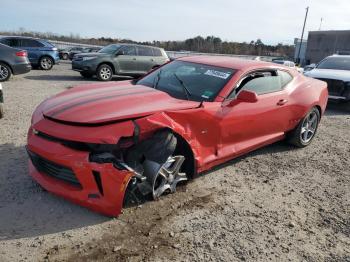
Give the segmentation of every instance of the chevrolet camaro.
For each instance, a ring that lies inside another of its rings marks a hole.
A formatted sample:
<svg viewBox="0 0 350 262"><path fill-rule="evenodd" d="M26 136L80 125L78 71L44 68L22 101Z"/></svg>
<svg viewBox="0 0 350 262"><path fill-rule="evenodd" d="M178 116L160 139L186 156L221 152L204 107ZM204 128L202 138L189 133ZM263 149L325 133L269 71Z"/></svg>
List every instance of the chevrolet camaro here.
<svg viewBox="0 0 350 262"><path fill-rule="evenodd" d="M211 168L256 149L283 139L298 147L304 147L310 144L316 133L321 117L325 110L328 98L327 83L307 77L285 66L259 61L242 60L228 57L198 56L177 59L154 70L138 80L103 83L77 86L46 100L39 105L33 114L28 134L27 150L30 158L29 163L30 175L46 190L97 212L110 216L118 216L123 206L132 203L137 204L148 199L157 199L164 194L175 192L177 186Z"/></svg>

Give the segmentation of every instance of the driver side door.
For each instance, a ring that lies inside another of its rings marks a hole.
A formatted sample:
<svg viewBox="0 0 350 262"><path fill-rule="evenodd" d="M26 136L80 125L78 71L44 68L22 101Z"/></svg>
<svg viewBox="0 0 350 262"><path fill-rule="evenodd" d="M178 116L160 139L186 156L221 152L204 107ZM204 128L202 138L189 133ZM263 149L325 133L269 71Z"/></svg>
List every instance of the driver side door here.
<svg viewBox="0 0 350 262"><path fill-rule="evenodd" d="M246 153L261 146L272 143L284 137L284 132L287 130L292 114L288 101L288 94L284 89L283 83L277 71L271 70L265 71L261 71L252 72L243 78L224 103L220 111L221 118L220 128L221 136L221 144L218 152L220 157L232 157ZM257 93L257 101L252 103L237 100L237 96L242 89Z"/></svg>
<svg viewBox="0 0 350 262"><path fill-rule="evenodd" d="M117 53L114 58L114 62L117 66L115 67L118 68L118 74L122 74L137 73L138 69L137 68L137 55L135 46L123 46Z"/></svg>

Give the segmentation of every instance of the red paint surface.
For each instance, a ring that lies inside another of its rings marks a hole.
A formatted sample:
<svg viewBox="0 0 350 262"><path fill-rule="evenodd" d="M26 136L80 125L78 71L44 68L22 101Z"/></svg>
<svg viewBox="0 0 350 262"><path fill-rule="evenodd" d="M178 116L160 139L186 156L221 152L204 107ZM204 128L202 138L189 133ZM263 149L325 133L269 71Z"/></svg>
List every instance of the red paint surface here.
<svg viewBox="0 0 350 262"><path fill-rule="evenodd" d="M102 144L116 144L121 137L129 137L133 135L134 125L130 119L134 118L140 129L140 139L145 139L155 131L162 128L169 128L186 140L194 153L196 172L202 172L228 160L284 138L286 132L291 131L313 106L319 106L323 114L328 98L326 83L306 77L285 67L263 62L243 60L221 57L189 57L181 60L237 69L236 73L222 90L214 102L204 102L199 108L199 103L175 99L163 92L146 87L132 85L130 81L116 82L78 86L45 101L36 109L28 135L28 149L53 162L72 168L81 184L83 189L77 189L67 184L38 172L30 163L30 172L34 179L49 191L98 212L116 217L121 211L125 188L132 175L131 172L118 170L110 164L97 164L88 161L88 153L71 149L56 142L48 141L31 133L33 128L54 137L66 140ZM282 91L258 96L258 102L248 103L237 100L231 101L224 100L244 75L252 70L270 68L286 70L295 77ZM88 194L100 194L92 176L92 170L100 171L105 194L93 199L88 198ZM48 117L59 121L52 121Z"/></svg>

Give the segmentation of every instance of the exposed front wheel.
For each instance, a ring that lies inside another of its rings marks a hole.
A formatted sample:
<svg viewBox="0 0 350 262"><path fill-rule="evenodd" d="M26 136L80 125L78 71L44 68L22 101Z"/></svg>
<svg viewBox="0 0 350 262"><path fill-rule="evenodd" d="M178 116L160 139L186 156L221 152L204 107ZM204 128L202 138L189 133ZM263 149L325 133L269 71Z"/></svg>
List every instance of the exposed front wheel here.
<svg viewBox="0 0 350 262"><path fill-rule="evenodd" d="M42 70L51 70L53 66L54 62L52 58L47 56L43 56L45 57L40 58L39 65Z"/></svg>
<svg viewBox="0 0 350 262"><path fill-rule="evenodd" d="M0 62L0 82L2 82L6 81L10 78L12 73L11 74L11 70L9 66L5 64Z"/></svg>
<svg viewBox="0 0 350 262"><path fill-rule="evenodd" d="M113 72L112 68L108 65L107 64L103 64L99 66L96 73L98 79L102 81L109 81L111 80L113 76Z"/></svg>
<svg viewBox="0 0 350 262"><path fill-rule="evenodd" d="M319 110L315 107L313 108L312 108L300 122L296 128L289 134L289 142L294 145L298 147L304 147L310 144L316 133L319 124L320 118L320 114Z"/></svg>
<svg viewBox="0 0 350 262"><path fill-rule="evenodd" d="M68 54L64 53L62 56L63 61L64 60L68 60L69 56L68 58Z"/></svg>
<svg viewBox="0 0 350 262"><path fill-rule="evenodd" d="M161 165L155 162L146 160L144 164L145 174L152 188L152 195L153 199L158 199L162 195L166 193L172 193L176 192L176 187L179 182L188 180L186 173L181 173L180 171L183 163L185 159L185 157L181 155L176 156L170 156L165 163Z"/></svg>

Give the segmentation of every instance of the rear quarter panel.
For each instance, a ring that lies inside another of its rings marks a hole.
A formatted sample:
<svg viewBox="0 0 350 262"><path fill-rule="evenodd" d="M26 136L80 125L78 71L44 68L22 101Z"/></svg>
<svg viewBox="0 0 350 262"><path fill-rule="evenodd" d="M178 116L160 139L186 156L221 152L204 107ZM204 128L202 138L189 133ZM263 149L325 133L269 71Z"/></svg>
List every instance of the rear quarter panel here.
<svg viewBox="0 0 350 262"><path fill-rule="evenodd" d="M290 88L289 99L292 105L292 109L295 115L295 125L305 116L312 107L317 106L320 110L322 116L327 106L328 94L327 85L325 82L310 78L304 76L300 74L299 76L296 76L295 80L294 85Z"/></svg>

